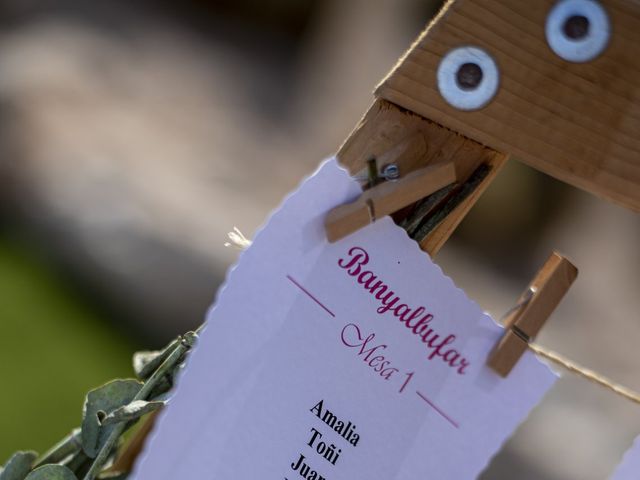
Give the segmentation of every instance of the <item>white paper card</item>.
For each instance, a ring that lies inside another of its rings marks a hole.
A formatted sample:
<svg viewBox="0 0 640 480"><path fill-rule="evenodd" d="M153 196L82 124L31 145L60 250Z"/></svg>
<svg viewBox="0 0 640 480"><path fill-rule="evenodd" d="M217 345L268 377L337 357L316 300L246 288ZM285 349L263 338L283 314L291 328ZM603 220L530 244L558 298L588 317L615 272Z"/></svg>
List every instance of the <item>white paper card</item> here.
<svg viewBox="0 0 640 480"><path fill-rule="evenodd" d="M400 228L387 217L335 244L327 244L323 224L327 210L357 196L361 190L332 159L290 196L259 233L227 278L173 399L159 423L133 478L138 480L185 479L247 479L260 478L297 480L412 479L474 479L555 381L555 375L528 351L506 380L499 377L485 366L487 355L501 335L501 328L461 291Z"/></svg>
<svg viewBox="0 0 640 480"><path fill-rule="evenodd" d="M626 453L623 458L622 463L618 466L610 480L640 480L640 437L638 437L631 448Z"/></svg>

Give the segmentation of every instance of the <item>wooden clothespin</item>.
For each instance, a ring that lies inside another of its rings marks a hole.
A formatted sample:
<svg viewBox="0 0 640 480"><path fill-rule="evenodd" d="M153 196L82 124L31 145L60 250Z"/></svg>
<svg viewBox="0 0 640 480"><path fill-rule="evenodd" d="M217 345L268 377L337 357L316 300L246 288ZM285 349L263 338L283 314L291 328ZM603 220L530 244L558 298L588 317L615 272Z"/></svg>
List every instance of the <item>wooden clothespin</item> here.
<svg viewBox="0 0 640 480"><path fill-rule="evenodd" d="M443 162L416 170L398 180L384 182L364 192L355 202L339 206L330 211L326 218L325 225L328 240L333 243L382 217L396 212L456 181L455 168L453 162Z"/></svg>
<svg viewBox="0 0 640 480"><path fill-rule="evenodd" d="M366 191L354 202L339 206L330 211L326 218L325 225L328 240L333 243L382 217L396 212L443 188L456 181L456 171L453 162L441 162L415 170L408 174L395 180L388 180L374 186ZM426 148L424 137L416 133L380 157L385 159L385 163L393 163L413 155L417 156L424 155Z"/></svg>
<svg viewBox="0 0 640 480"><path fill-rule="evenodd" d="M519 298L516 309L510 314L505 322L506 331L490 355L488 361L488 365L499 374L504 377L508 375L540 330L550 315L560 302L577 276L578 270L569 260L555 252L549 258L528 287Z"/></svg>

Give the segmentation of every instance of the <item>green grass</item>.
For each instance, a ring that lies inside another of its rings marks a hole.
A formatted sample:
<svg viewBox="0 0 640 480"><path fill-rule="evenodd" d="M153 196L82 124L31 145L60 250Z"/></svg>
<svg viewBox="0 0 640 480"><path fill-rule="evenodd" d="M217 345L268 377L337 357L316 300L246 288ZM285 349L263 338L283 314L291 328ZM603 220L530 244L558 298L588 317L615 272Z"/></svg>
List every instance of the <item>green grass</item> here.
<svg viewBox="0 0 640 480"><path fill-rule="evenodd" d="M5 462L12 452L19 449L33 449L42 453L81 422L81 412L85 394L92 388L115 377L132 377L131 358L134 348L130 341L111 326L108 321L60 276L19 243L0 237L0 464Z"/></svg>

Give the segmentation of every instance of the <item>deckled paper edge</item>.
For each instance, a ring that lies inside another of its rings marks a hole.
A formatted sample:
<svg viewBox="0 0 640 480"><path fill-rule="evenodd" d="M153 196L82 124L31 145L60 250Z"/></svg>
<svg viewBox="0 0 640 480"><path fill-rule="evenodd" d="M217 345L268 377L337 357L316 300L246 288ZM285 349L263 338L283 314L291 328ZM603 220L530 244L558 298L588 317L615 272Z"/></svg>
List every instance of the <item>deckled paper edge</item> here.
<svg viewBox="0 0 640 480"><path fill-rule="evenodd" d="M271 210L255 233L253 241L257 241L273 218L291 198L296 196L304 185L330 163L333 163L346 174L350 176L349 171L339 163L336 156L323 160L312 173L305 176L292 191L286 194L278 205ZM537 408L559 377L558 373L551 368L549 364L541 359L532 352L528 350L524 355L533 355L536 361L545 366L555 378L546 390L539 396L530 410L515 427L511 434L507 436L487 459L486 463L479 469L479 473L484 472L498 454L503 450L505 445L513 436L516 432L527 420L535 408ZM441 275L457 293L467 299L483 315L489 318L495 326L504 331L505 327L500 324L460 287L456 285L452 278L445 274L440 265L436 263L428 252L422 250L417 242L409 236L408 232L394 223L393 226L401 230L410 241L409 243L419 254L428 255L432 263ZM203 327L203 331L207 329L209 319L218 304L218 300L225 290L237 266L252 246L241 251L234 263L227 269L224 279L217 290L212 302L206 312ZM140 455L135 463L132 473L136 474L137 466L143 462L146 456L148 449L152 444L167 411L166 409L157 418L153 428L146 440ZM172 392L179 388L182 375L181 373L176 380ZM384 219L393 222L389 217Z"/></svg>
<svg viewBox="0 0 640 480"><path fill-rule="evenodd" d="M289 200L298 195L303 186L329 164L333 163L346 174L350 176L349 172L341 165L335 156L326 159L321 162L313 172L305 176L292 191L288 192L282 199L279 204L268 213L264 220L258 228L252 240L252 244L256 242L262 235L274 216L278 214ZM203 328L203 332L208 327L208 320L218 304L218 300L226 288L237 266L245 255L252 248L251 244L248 248L242 250L235 261L227 270L223 281L217 290L212 301L205 314L205 322Z"/></svg>
<svg viewBox="0 0 640 480"><path fill-rule="evenodd" d="M533 406L528 412L515 426L512 432L504 438L504 439L487 459L483 466L478 471L478 475L486 470L498 454L503 451L506 444L516 433L528 419L533 411L539 406L560 377L560 374L549 365L550 364L537 356L534 352L527 350L524 354L520 361L526 356L532 356L535 361L547 368L554 378L550 384L536 399ZM427 252L421 249L418 243L410 237L407 231L396 225L390 217L385 217L385 220L392 222L394 226L401 230L410 241L411 247L415 249L419 254L427 255L442 277L456 290L458 295L461 295L469 301L481 314L489 319L503 332L507 329L499 323L487 312L483 309L477 301L472 298L460 287L458 287L452 278L445 274L440 265L434 261L432 256Z"/></svg>
<svg viewBox="0 0 640 480"><path fill-rule="evenodd" d="M625 452L622 456L621 459L610 476L609 475L608 480L617 480L616 478L618 474L625 473L622 469L627 469L626 465L627 461L631 459L633 454L639 454L640 450L640 434L635 439L632 444ZM628 480L622 478L619 480ZM640 472L637 473L640 475Z"/></svg>
<svg viewBox="0 0 640 480"><path fill-rule="evenodd" d="M289 200L299 194L303 186L330 163L334 163L341 170L350 176L349 172L340 164L336 156L332 156L322 161L313 172L307 175L298 183L296 187L285 195L278 204L278 205L269 212L257 230L253 238L253 243L261 237L274 216L278 214ZM252 248L252 244L249 247L241 251L234 262L227 269L223 280L220 284L210 304L205 313L201 334L207 329L209 320L218 303L219 299L225 290L242 258ZM155 420L153 427L146 438L142 449L131 470L132 478L136 478L139 466L145 461L149 450L153 444L166 415L169 409L163 409L158 415ZM173 388L171 390L172 394L178 390L183 377L184 370L175 377ZM197 342L191 353L199 347Z"/></svg>

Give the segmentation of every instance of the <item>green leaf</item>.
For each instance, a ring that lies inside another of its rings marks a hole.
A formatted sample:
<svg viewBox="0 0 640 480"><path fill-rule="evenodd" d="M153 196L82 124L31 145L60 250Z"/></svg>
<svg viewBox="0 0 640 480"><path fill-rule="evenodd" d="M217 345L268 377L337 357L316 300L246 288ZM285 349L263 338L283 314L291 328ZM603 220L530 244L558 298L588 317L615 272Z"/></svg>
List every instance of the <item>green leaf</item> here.
<svg viewBox="0 0 640 480"><path fill-rule="evenodd" d="M51 464L42 466L36 469L27 476L25 480L78 480L74 473L65 466Z"/></svg>
<svg viewBox="0 0 640 480"><path fill-rule="evenodd" d="M135 400L129 404L112 411L102 419L101 424L105 426L117 423L135 420L148 413L150 413L164 406L166 402L162 401L153 401Z"/></svg>
<svg viewBox="0 0 640 480"><path fill-rule="evenodd" d="M37 457L37 453L32 451L20 451L13 454L6 464L4 468L0 473L0 480L24 480L31 469L33 464Z"/></svg>
<svg viewBox="0 0 640 480"><path fill-rule="evenodd" d="M146 380L163 361L163 351L145 351L135 352L133 356L133 367L136 377L142 380Z"/></svg>
<svg viewBox="0 0 640 480"><path fill-rule="evenodd" d="M158 350L156 351L143 351L135 352L133 356L133 367L135 374L138 378L142 380L146 379L149 375L147 373L147 366L153 363L161 356L162 352Z"/></svg>
<svg viewBox="0 0 640 480"><path fill-rule="evenodd" d="M153 351L142 351L134 353L133 360L133 367L136 375L139 379L144 380L148 379L171 354L180 344L185 344L190 348L194 346L198 338L198 333L190 331L182 335L177 339L168 344L164 349ZM183 356L178 364L184 360Z"/></svg>
<svg viewBox="0 0 640 480"><path fill-rule="evenodd" d="M133 360L133 367L136 375L139 379L144 380L148 379L152 374L169 356L177 347L179 343L179 340L174 340L165 347L164 349L155 351L142 351L134 353Z"/></svg>
<svg viewBox="0 0 640 480"><path fill-rule="evenodd" d="M130 403L143 385L135 380L114 380L88 393L85 402L83 411L82 432L82 446L83 450L89 457L94 458L105 442L115 425L100 426L99 415L105 415L117 409Z"/></svg>

